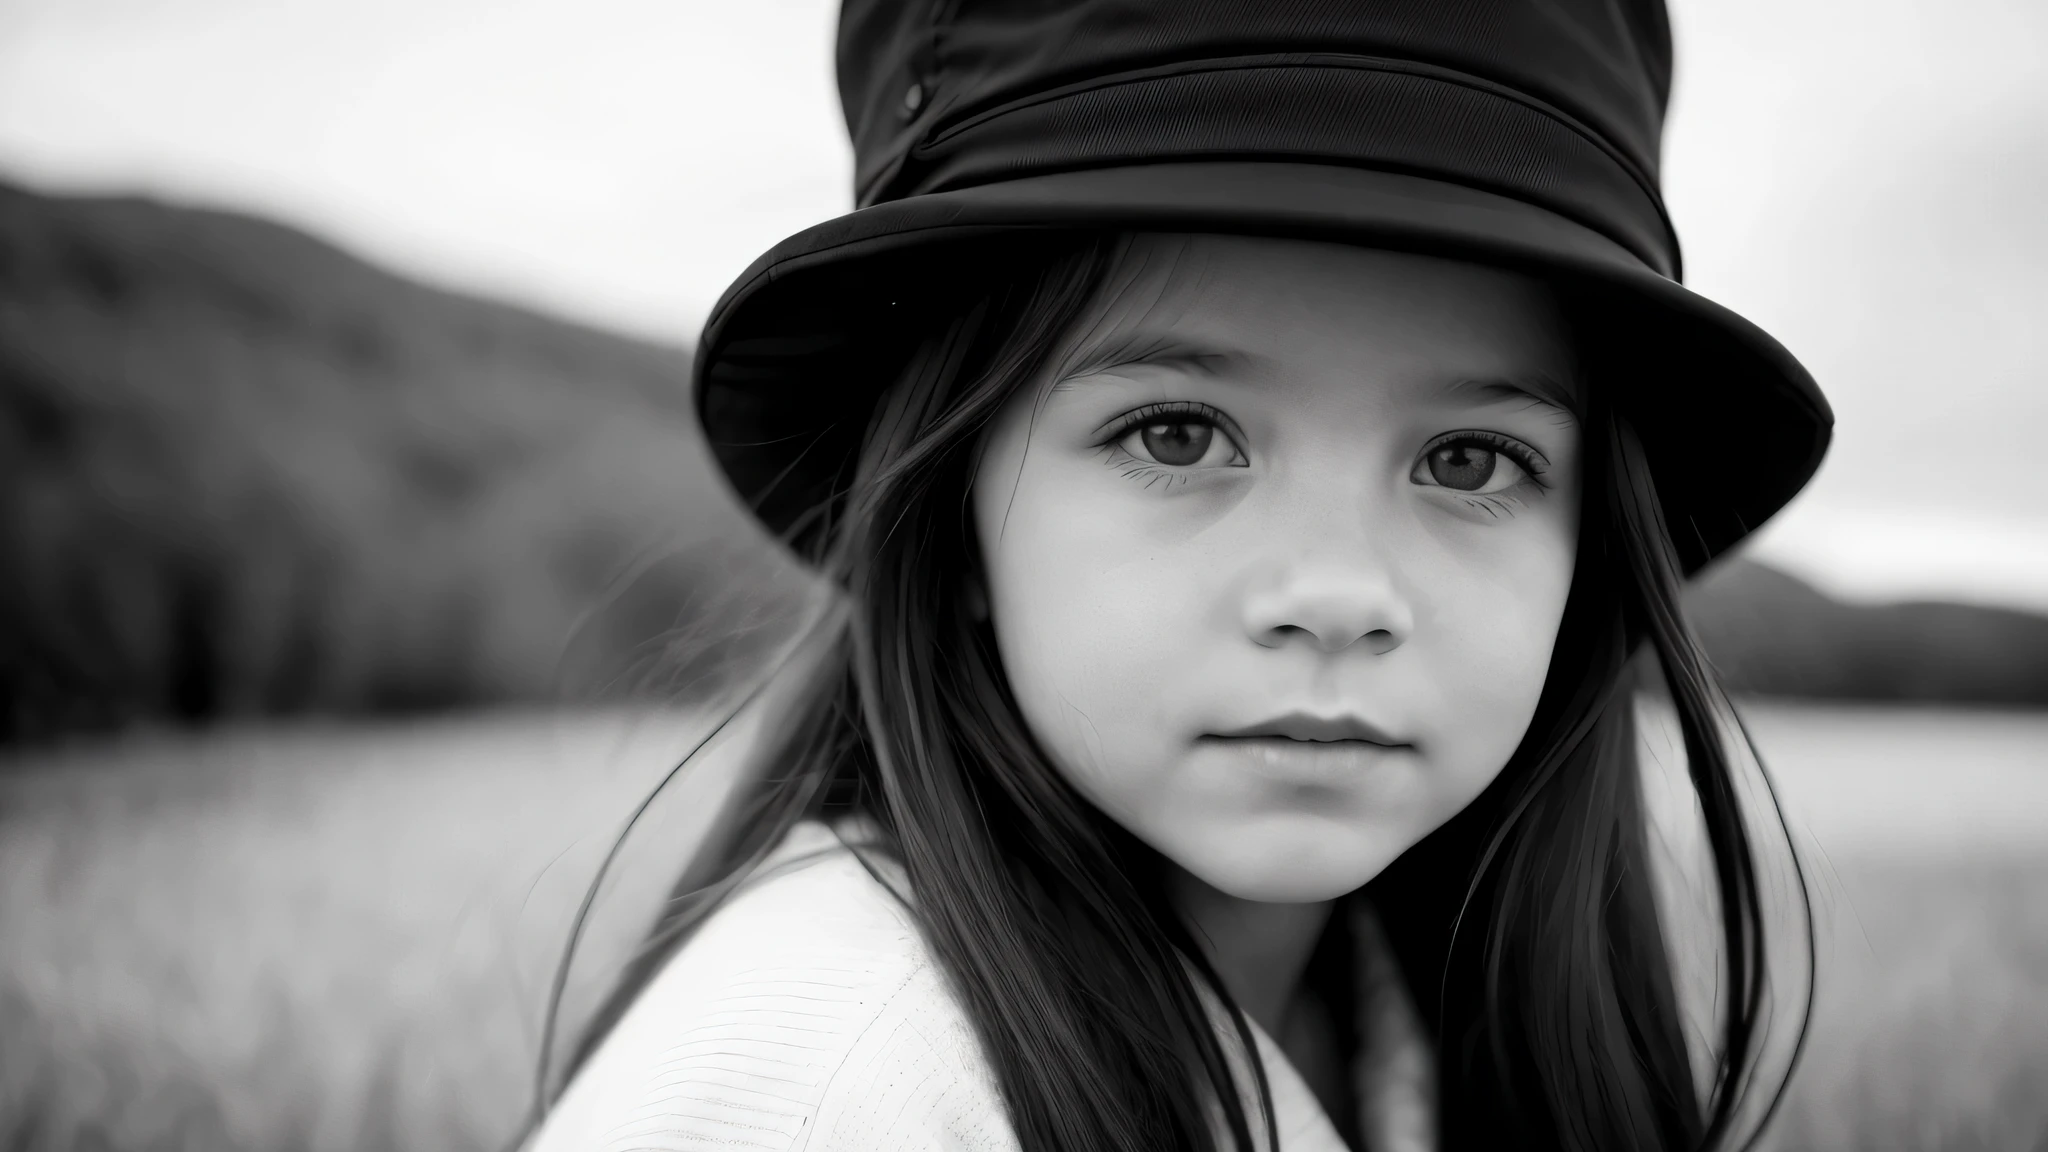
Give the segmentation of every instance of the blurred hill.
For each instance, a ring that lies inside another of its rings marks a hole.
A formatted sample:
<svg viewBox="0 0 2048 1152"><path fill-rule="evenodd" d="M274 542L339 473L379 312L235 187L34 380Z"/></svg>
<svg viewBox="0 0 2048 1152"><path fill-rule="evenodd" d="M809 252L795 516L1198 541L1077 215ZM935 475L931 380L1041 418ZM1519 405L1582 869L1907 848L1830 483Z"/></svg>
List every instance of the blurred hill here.
<svg viewBox="0 0 2048 1152"><path fill-rule="evenodd" d="M627 673L674 627L716 618L727 637L799 580L715 492L687 403L688 351L653 346L408 282L293 230L250 218L131 199L55 199L0 187L0 739L265 714L412 711L583 694ZM682 686L733 653L698 648L669 678ZM726 590L770 591L734 602Z"/></svg>
<svg viewBox="0 0 2048 1152"><path fill-rule="evenodd" d="M804 579L746 524L711 471L686 400L689 355L405 280L289 228L242 216L133 199L52 197L0 186L0 744L129 727L267 715L388 713L619 694L625 685L687 697L786 625ZM1784 574L1738 558L1697 587L1693 607L1710 650L1738 692L1830 698L2048 704L2048 618L1958 605L1848 606Z"/></svg>
<svg viewBox="0 0 2048 1152"><path fill-rule="evenodd" d="M1853 605L1838 601L1791 575L1766 565L1738 558L1713 568L1690 589L1688 611L1703 643L1731 690L1738 694L1819 699L2031 706L2048 705L2048 617L2003 608L1942 602Z"/></svg>

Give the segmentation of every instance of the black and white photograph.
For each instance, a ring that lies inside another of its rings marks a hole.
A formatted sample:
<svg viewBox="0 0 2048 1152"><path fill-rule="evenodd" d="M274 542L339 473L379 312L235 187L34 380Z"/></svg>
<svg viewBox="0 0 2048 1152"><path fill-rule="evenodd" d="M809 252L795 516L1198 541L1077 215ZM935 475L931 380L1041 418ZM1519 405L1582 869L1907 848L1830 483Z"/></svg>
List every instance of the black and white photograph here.
<svg viewBox="0 0 2048 1152"><path fill-rule="evenodd" d="M2048 1152L2048 4L1999 0L0 0L0 1151L99 1152Z"/></svg>

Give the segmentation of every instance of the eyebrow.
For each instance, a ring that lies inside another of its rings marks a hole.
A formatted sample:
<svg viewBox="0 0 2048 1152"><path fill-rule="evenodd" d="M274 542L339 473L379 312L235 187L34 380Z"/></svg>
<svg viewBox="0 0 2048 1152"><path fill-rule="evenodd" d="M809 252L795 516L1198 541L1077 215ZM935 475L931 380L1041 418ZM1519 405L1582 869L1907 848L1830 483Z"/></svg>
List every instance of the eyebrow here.
<svg viewBox="0 0 2048 1152"><path fill-rule="evenodd" d="M1469 378L1451 383L1445 390L1451 396L1467 395L1477 399L1526 400L1577 417L1579 410L1577 390L1568 383L1542 373L1529 373L1508 377Z"/></svg>
<svg viewBox="0 0 2048 1152"><path fill-rule="evenodd" d="M1079 379L1137 365L1175 368L1210 377L1221 377L1271 365L1271 357L1233 347L1209 343L1180 334L1129 330L1100 340L1060 371L1052 390L1063 391ZM1580 415L1579 389L1572 383L1538 371L1512 375L1462 378L1444 387L1446 395L1481 400L1524 400L1576 418Z"/></svg>
<svg viewBox="0 0 2048 1152"><path fill-rule="evenodd" d="M1077 379L1110 371L1117 368L1141 365L1174 368L1205 376L1218 377L1258 366L1266 362L1266 357L1240 349L1206 343L1176 334L1132 332L1106 339L1060 372L1055 388L1064 388Z"/></svg>

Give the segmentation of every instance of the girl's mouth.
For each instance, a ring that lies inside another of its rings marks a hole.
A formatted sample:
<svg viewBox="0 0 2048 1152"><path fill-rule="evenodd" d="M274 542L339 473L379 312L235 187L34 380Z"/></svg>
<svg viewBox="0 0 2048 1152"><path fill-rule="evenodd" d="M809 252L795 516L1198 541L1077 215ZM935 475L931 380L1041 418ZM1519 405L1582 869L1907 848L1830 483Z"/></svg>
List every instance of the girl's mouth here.
<svg viewBox="0 0 2048 1152"><path fill-rule="evenodd" d="M1205 734L1203 741L1294 742L1308 744L1364 744L1386 749L1412 749L1414 745L1390 734L1384 729L1355 714L1318 715L1305 712L1291 712L1239 728Z"/></svg>
<svg viewBox="0 0 2048 1152"><path fill-rule="evenodd" d="M1294 786L1346 785L1356 783L1360 777L1416 752L1415 746L1356 714L1319 715L1305 712L1292 712L1248 725L1204 735L1197 743L1227 752L1248 771Z"/></svg>
<svg viewBox="0 0 2048 1152"><path fill-rule="evenodd" d="M1291 787L1342 787L1356 785L1360 780L1412 756L1416 750L1412 744L1360 739L1298 739L1281 736L1204 736L1198 743L1224 753L1233 764L1245 771Z"/></svg>

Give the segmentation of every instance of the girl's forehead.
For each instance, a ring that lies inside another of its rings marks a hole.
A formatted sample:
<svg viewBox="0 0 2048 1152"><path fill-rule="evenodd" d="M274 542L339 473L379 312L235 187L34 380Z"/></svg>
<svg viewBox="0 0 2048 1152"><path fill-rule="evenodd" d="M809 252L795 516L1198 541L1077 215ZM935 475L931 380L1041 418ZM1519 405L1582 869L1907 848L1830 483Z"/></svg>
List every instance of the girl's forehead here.
<svg viewBox="0 0 2048 1152"><path fill-rule="evenodd" d="M1575 366L1561 313L1545 285L1512 272L1464 262L1322 242L1265 237L1143 234L1124 244L1103 286L1072 330L1059 358L1059 377L1072 378L1131 363L1170 364L1184 370L1232 373L1354 372L1451 385L1473 380L1529 381L1554 391L1570 392Z"/></svg>

